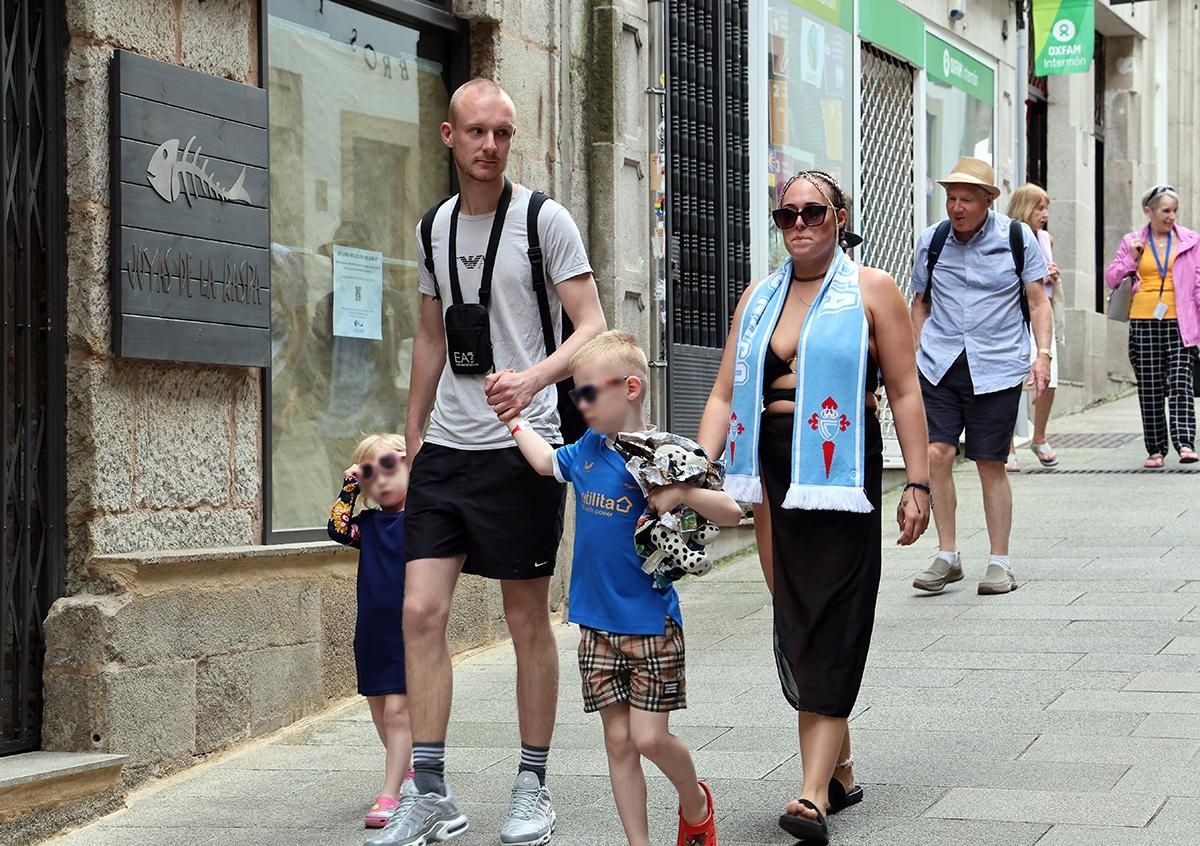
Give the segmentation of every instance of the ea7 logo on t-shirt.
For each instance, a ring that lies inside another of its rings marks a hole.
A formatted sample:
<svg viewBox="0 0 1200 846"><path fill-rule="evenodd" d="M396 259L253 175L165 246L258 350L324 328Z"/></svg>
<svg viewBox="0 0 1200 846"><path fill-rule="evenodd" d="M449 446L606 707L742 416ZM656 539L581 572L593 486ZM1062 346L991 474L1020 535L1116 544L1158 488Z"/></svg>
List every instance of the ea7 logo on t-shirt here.
<svg viewBox="0 0 1200 846"><path fill-rule="evenodd" d="M459 261L469 270L475 270L484 259L485 255L470 255L468 256L458 256Z"/></svg>

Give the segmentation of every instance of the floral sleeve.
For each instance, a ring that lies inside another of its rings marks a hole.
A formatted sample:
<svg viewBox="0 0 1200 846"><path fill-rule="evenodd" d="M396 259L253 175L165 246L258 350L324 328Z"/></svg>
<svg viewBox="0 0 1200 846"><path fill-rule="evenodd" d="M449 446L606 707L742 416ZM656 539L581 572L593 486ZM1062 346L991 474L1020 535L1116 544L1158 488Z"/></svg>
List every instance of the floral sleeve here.
<svg viewBox="0 0 1200 846"><path fill-rule="evenodd" d="M358 548L360 543L360 530L357 517L353 515L355 503L360 492L359 482L356 476L346 476L339 495L332 507L327 529L330 538L336 542Z"/></svg>

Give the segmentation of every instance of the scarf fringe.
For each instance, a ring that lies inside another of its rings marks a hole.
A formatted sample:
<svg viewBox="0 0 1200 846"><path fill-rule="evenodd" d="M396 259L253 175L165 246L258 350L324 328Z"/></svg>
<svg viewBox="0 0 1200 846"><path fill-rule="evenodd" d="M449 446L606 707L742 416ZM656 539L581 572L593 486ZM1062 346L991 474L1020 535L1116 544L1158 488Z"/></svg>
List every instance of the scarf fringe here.
<svg viewBox="0 0 1200 846"><path fill-rule="evenodd" d="M870 513L875 509L861 487L855 487L791 484L783 502L783 508L787 509L840 511L860 513Z"/></svg>
<svg viewBox="0 0 1200 846"><path fill-rule="evenodd" d="M741 503L757 503L762 501L762 489L760 477L756 476L729 474L724 479L724 491L735 500Z"/></svg>

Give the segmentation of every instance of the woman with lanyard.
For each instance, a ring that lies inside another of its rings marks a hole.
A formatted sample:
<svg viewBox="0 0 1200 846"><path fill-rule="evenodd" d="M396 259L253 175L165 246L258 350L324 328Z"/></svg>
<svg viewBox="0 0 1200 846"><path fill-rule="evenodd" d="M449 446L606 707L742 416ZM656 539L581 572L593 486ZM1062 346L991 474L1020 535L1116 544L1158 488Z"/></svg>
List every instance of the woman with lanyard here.
<svg viewBox="0 0 1200 846"><path fill-rule="evenodd" d="M831 174L807 170L787 181L773 216L789 256L769 277L750 286L740 300L700 428L700 442L711 456L726 455L726 491L739 501L758 502L765 497L770 513L776 663L785 699L799 712L799 741L804 773L801 791L785 808L779 826L805 843L828 843L827 816L861 800L864 792L854 781L847 721L859 693L871 637L881 569L882 442L875 390L882 370L908 475L895 515L901 546L915 542L927 528L931 512L927 435L907 306L894 280L881 270L857 266L843 251L861 240L846 230L847 198Z"/></svg>
<svg viewBox="0 0 1200 846"><path fill-rule="evenodd" d="M1136 376L1147 458L1143 466L1150 469L1163 468L1168 446L1168 428L1163 409L1164 397L1169 408L1170 436L1182 464L1190 464L1199 460L1195 448L1196 426L1193 385L1195 348L1200 342L1200 249L1200 235L1177 224L1178 195L1171 185L1157 185L1144 195L1142 204L1149 223L1140 232L1127 233L1106 273L1106 284L1115 290L1127 277L1133 276L1133 293L1129 315L1129 357Z"/></svg>

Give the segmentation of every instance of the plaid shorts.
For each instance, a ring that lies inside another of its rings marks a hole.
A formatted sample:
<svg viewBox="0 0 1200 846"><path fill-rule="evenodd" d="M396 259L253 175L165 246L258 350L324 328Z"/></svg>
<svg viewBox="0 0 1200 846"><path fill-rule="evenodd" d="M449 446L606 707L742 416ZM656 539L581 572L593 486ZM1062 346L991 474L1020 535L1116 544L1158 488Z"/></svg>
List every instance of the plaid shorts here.
<svg viewBox="0 0 1200 846"><path fill-rule="evenodd" d="M683 630L671 619L667 617L664 635L626 635L609 633L581 626L581 635L578 651L585 712L594 712L618 702L625 702L637 709L650 712L667 712L686 708L685 648Z"/></svg>

